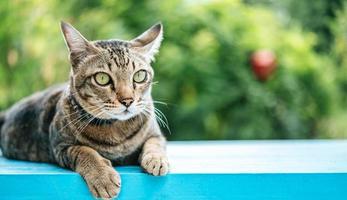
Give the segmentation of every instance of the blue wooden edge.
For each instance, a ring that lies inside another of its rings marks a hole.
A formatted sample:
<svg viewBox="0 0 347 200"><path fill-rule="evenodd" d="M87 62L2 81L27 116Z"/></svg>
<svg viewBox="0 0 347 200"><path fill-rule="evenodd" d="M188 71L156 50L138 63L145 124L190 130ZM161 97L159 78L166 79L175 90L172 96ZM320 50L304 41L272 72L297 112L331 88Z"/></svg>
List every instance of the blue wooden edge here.
<svg viewBox="0 0 347 200"><path fill-rule="evenodd" d="M171 173L164 177L153 177L142 172L140 168L135 166L121 167L115 167L120 172L122 180L122 189L119 199L243 199L247 200L264 199L293 199L297 200L318 199L332 199L343 200L347 199L347 141L322 141L267 141L259 142L255 141L239 142L174 142L169 144L168 152L172 167ZM8 160L0 157L0 199L93 199L88 190L83 180L77 173L48 164Z"/></svg>

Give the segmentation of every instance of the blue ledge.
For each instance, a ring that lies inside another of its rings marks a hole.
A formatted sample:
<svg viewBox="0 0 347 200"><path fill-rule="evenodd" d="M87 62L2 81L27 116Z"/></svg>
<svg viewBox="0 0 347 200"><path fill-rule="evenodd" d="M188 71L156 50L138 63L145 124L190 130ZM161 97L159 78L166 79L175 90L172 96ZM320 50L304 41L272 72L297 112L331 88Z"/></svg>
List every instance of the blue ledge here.
<svg viewBox="0 0 347 200"><path fill-rule="evenodd" d="M257 200L287 199L304 200L312 199L347 200L347 140L317 140L313 141L244 141L222 142L169 142L168 151L172 171L167 177L153 177L142 172L139 167L132 166L128 167L115 167L121 173L122 181L122 189L119 199L232 199ZM10 160L0 157L0 199L10 200L15 199L93 199L88 190L82 178L76 173L53 165L41 163L34 163Z"/></svg>

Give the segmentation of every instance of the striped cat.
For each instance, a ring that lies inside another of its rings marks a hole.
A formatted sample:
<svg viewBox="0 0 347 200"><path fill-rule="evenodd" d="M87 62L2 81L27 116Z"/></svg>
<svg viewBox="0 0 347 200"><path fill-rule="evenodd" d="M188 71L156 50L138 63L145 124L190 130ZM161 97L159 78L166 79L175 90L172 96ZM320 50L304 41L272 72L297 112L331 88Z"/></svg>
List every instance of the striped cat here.
<svg viewBox="0 0 347 200"><path fill-rule="evenodd" d="M0 139L1 149L4 156L13 159L55 163L63 167L69 168L79 173L84 179L93 195L99 198L113 198L120 192L121 182L120 176L112 166L117 165L139 164L148 173L154 176L168 174L169 166L165 148L166 141L160 130L154 115L154 107L151 95L151 86L154 74L153 70L150 64L158 50L163 36L163 29L161 24L156 24L136 38L130 41L116 40L103 40L90 42L69 24L62 22L61 27L70 55L71 70L69 82L34 94L22 100L0 115Z"/></svg>

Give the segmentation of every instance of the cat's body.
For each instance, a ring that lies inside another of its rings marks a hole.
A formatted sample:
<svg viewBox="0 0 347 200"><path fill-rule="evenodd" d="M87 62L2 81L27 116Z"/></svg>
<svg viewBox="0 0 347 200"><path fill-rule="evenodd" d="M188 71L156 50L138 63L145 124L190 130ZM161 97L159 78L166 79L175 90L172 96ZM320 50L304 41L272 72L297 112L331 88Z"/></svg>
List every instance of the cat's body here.
<svg viewBox="0 0 347 200"><path fill-rule="evenodd" d="M111 198L119 194L120 184L120 177L111 165L134 164L140 164L144 170L153 175L165 175L168 171L168 163L165 151L165 140L155 119L153 102L150 94L153 71L149 64L160 44L162 31L161 25L156 25L134 40L127 42L115 40L90 42L85 39L70 25L62 23L62 29L69 49L72 68L70 79L68 83L46 89L22 100L0 115L0 146L4 156L14 159L56 163L60 165L74 170L82 175L94 196L104 198Z"/></svg>
<svg viewBox="0 0 347 200"><path fill-rule="evenodd" d="M63 86L59 86L57 87L53 87L41 92L36 93L23 99L8 110L4 114L1 120L4 122L1 130L0 145L3 156L14 159L26 160L42 162L54 162L52 150L50 147L49 132L49 128L52 123L54 116L56 113L56 105L60 98L65 87Z"/></svg>

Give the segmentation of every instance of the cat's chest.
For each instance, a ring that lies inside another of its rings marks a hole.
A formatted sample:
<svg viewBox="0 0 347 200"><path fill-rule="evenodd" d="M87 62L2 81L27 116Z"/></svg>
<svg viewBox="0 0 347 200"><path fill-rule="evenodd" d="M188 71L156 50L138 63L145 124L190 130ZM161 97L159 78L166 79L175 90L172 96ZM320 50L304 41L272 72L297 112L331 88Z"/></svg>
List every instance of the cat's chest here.
<svg viewBox="0 0 347 200"><path fill-rule="evenodd" d="M99 127L97 129L93 128L88 129L77 137L78 141L83 144L91 147L101 154L103 156L108 159L113 160L118 160L128 156L139 149L140 149L147 137L147 127L144 125L130 129L122 130L118 128L108 129L103 129Z"/></svg>

